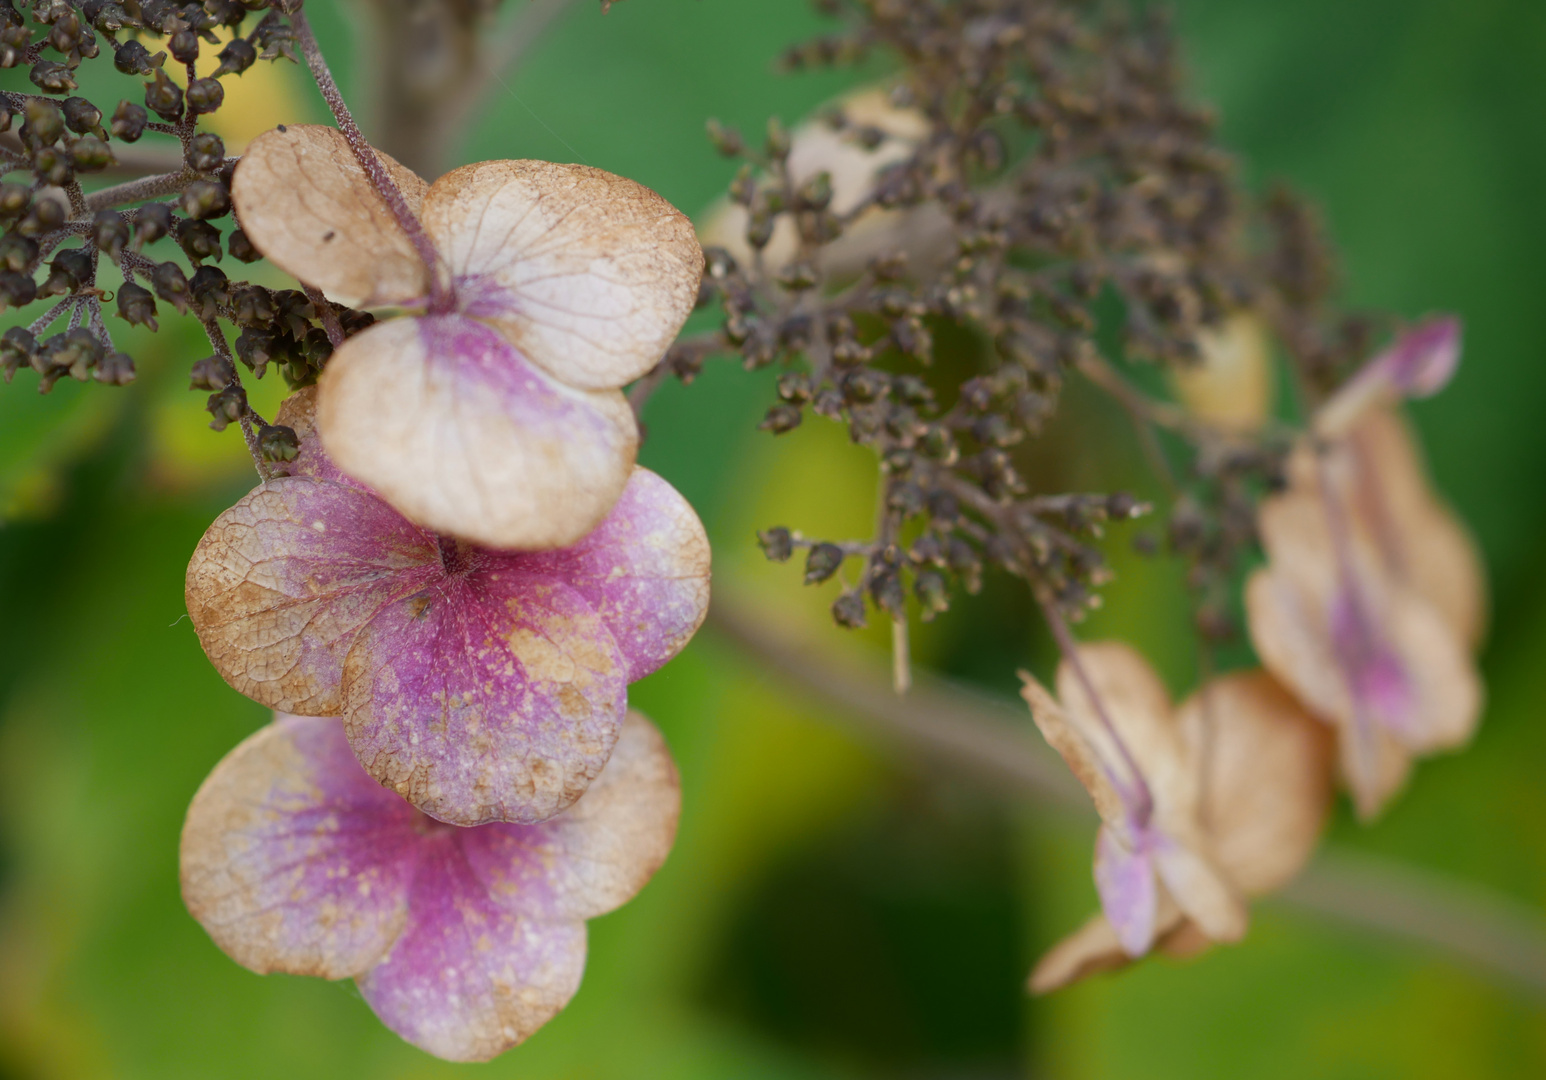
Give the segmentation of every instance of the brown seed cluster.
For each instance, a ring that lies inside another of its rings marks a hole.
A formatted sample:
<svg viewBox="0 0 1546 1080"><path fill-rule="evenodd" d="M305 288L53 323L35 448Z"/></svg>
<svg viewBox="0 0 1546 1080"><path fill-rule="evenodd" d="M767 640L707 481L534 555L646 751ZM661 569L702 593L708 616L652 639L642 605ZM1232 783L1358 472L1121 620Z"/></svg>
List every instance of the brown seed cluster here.
<svg viewBox="0 0 1546 1080"><path fill-rule="evenodd" d="M1185 98L1165 18L1071 0L818 0L841 28L786 53L788 68L852 64L882 53L900 69L876 89L842 100L793 133L774 119L761 146L713 121L708 134L722 154L743 161L719 220L705 230L709 265L701 300L724 313L718 330L679 342L634 398L668 375L690 381L713 355L738 356L747 369L779 367L778 397L761 426L778 435L816 415L841 423L880 458L884 489L874 537L826 542L780 527L760 534L766 554L777 561L804 552L806 582L821 582L853 566L832 612L840 625L862 626L871 607L900 619L910 589L927 619L947 606L954 587L976 590L986 567L1028 578L1044 601L1077 618L1109 572L1093 542L1107 523L1139 516L1147 507L1124 494L1046 494L1029 491L1020 454L1055 412L1067 381L1086 378L1128 411L1172 496L1168 541L1191 564L1201 631L1213 637L1233 633L1228 594L1253 535L1254 503L1276 483L1288 437L1269 422L1255 433L1224 432L1181 406L1141 393L1122 372L1127 363L1185 370L1200 364L1200 342L1242 314L1272 328L1309 394L1323 394L1367 347L1367 323L1335 321L1326 308L1334 274L1311 215L1284 192L1258 206L1240 187L1230 158L1214 142L1212 114Z"/></svg>
<svg viewBox="0 0 1546 1080"><path fill-rule="evenodd" d="M36 371L43 393L64 377L122 386L135 378L135 361L116 347L105 317L109 307L128 324L158 330L167 307L203 323L213 354L192 365L192 387L208 391L212 428L240 421L260 454L272 461L295 456L293 432L263 423L247 402L237 364L261 378L272 363L293 387L313 382L335 342L369 324L371 318L296 290L273 291L229 276L219 265L228 253L238 264L261 258L231 216L230 184L236 160L203 122L223 104L225 82L264 60L295 59L294 34L279 5L260 0L38 2L21 12L7 0L0 4L0 67L27 67L37 94L0 92L0 308L39 307L37 319L0 337L0 365L8 382L23 367ZM105 70L110 63L128 95L115 103L79 97L77 74L85 64ZM100 278L104 260L124 282L116 291ZM101 181L126 174L135 178L103 187ZM174 65L182 68L182 85L168 77Z"/></svg>

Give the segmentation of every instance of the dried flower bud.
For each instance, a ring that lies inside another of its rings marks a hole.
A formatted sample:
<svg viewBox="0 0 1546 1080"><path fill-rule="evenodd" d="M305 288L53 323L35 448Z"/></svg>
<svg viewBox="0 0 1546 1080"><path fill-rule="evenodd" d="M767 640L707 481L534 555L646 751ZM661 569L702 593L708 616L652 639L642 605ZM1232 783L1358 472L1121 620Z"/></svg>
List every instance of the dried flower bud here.
<svg viewBox="0 0 1546 1080"><path fill-rule="evenodd" d="M198 389L214 391L222 390L233 382L235 373L230 360L218 355L212 355L202 359L194 364L191 369L190 389Z"/></svg>
<svg viewBox="0 0 1546 1080"><path fill-rule="evenodd" d="M276 347L272 333L261 329L251 328L243 331L236 340L234 348L237 358L260 378L265 374L267 364L278 358L279 351Z"/></svg>
<svg viewBox="0 0 1546 1080"><path fill-rule="evenodd" d="M262 425L259 430L257 439L260 451L266 460L286 462L294 460L299 453L299 443L297 434L293 428L281 425Z"/></svg>
<svg viewBox="0 0 1546 1080"><path fill-rule="evenodd" d="M787 157L791 148L791 141L789 131L778 117L770 117L767 126L766 154L771 159L782 159Z"/></svg>
<svg viewBox="0 0 1546 1080"><path fill-rule="evenodd" d="M189 111L194 115L207 114L215 111L223 104L224 92L222 84L215 78L204 77L193 80L189 85L187 92L187 102Z"/></svg>
<svg viewBox="0 0 1546 1080"><path fill-rule="evenodd" d="M32 357L38 346L33 335L25 327L10 327L0 337L0 367L8 384L19 367L30 366Z"/></svg>
<svg viewBox="0 0 1546 1080"><path fill-rule="evenodd" d="M43 183L58 187L68 185L74 178L74 169L68 154L53 146L45 146L34 153L32 163L33 171Z"/></svg>
<svg viewBox="0 0 1546 1080"><path fill-rule="evenodd" d="M765 555L770 561L779 562L787 561L793 554L793 540L790 531L784 527L775 527L758 533L758 541Z"/></svg>
<svg viewBox="0 0 1546 1080"><path fill-rule="evenodd" d="M835 622L842 627L852 629L863 629L867 624L866 606L862 593L856 591L842 593L833 604L831 610Z"/></svg>
<svg viewBox="0 0 1546 1080"><path fill-rule="evenodd" d="M27 145L34 147L42 147L53 143L62 137L66 129L64 116L59 108L51 102L37 98L28 98L23 108L24 122L20 134Z"/></svg>
<svg viewBox="0 0 1546 1080"><path fill-rule="evenodd" d="M188 29L182 29L171 35L167 44L168 50L174 59L181 63L186 64L192 63L197 60L199 53L199 40L196 34Z"/></svg>
<svg viewBox="0 0 1546 1080"><path fill-rule="evenodd" d="M19 308L31 303L36 297L36 283L31 276L13 271L0 272L0 308Z"/></svg>
<svg viewBox="0 0 1546 1080"><path fill-rule="evenodd" d="M176 240L195 268L200 266L205 258L221 259L224 254L219 231L206 222L193 220L178 221L175 227Z"/></svg>
<svg viewBox="0 0 1546 1080"><path fill-rule="evenodd" d="M225 162L225 145L218 135L208 132L201 132L193 137L190 143L188 158L189 163L196 171L209 173L219 170Z"/></svg>
<svg viewBox="0 0 1546 1080"><path fill-rule="evenodd" d="M148 122L148 115L143 107L127 101L121 101L114 113L111 121L110 130L112 136L126 142L135 142L141 137Z"/></svg>
<svg viewBox="0 0 1546 1080"><path fill-rule="evenodd" d="M256 51L250 43L241 38L234 38L218 55L220 64L213 74L215 78L230 74L240 74L252 66L258 57Z"/></svg>
<svg viewBox="0 0 1546 1080"><path fill-rule="evenodd" d="M112 210L105 210L97 212L93 219L90 239L97 249L107 255L116 262L130 241L130 229L122 214Z"/></svg>
<svg viewBox="0 0 1546 1080"><path fill-rule="evenodd" d="M127 354L117 351L108 353L98 364L94 376L96 381L107 385L122 386L132 383L137 375L133 359Z"/></svg>
<svg viewBox="0 0 1546 1080"><path fill-rule="evenodd" d="M148 76L154 68L155 61L144 45L139 40L129 39L115 47L114 66L123 74L133 76Z"/></svg>
<svg viewBox="0 0 1546 1080"><path fill-rule="evenodd" d="M204 319L215 318L220 312L221 307L230 303L232 296L229 281L225 273L216 267L207 265L199 268L191 279L190 288L195 316Z"/></svg>
<svg viewBox="0 0 1546 1080"><path fill-rule="evenodd" d="M815 584L823 582L833 576L841 566L845 558L843 551L836 544L822 543L813 546L807 557L804 579L805 584Z"/></svg>
<svg viewBox="0 0 1546 1080"><path fill-rule="evenodd" d="M276 312L269 292L261 287L249 286L237 291L232 300L234 310L233 319L239 326L259 328L267 326L274 321Z"/></svg>
<svg viewBox="0 0 1546 1080"><path fill-rule="evenodd" d="M722 124L716 119L707 120L706 128L709 138L718 153L726 157L737 157L745 152L745 144L739 132Z"/></svg>
<svg viewBox="0 0 1546 1080"><path fill-rule="evenodd" d="M148 290L131 282L127 282L118 290L117 297L118 316L133 325L145 325L154 330L159 329L155 318L157 307L153 296Z"/></svg>
<svg viewBox="0 0 1546 1080"><path fill-rule="evenodd" d="M244 394L239 386L233 383L211 395L206 403L206 409L211 415L210 427L216 431L222 431L231 423L239 420L243 414L245 402Z"/></svg>
<svg viewBox="0 0 1546 1080"><path fill-rule="evenodd" d="M60 253L51 261L49 277L36 293L39 298L55 295L70 295L91 279L93 269L91 259L84 249L71 249Z"/></svg>
<svg viewBox="0 0 1546 1080"><path fill-rule="evenodd" d="M33 67L30 73L30 80L45 93L62 94L77 89L77 84L69 67L61 63L50 61L39 61Z"/></svg>
<svg viewBox="0 0 1546 1080"><path fill-rule="evenodd" d="M115 157L106 142L94 135L86 135L69 146L69 157L74 169L83 172L96 172L115 164Z"/></svg>
<svg viewBox="0 0 1546 1080"><path fill-rule="evenodd" d="M183 111L183 91L165 75L164 70L157 68L154 72L154 81L145 84L145 106L166 121L175 122L181 118Z"/></svg>
<svg viewBox="0 0 1546 1080"><path fill-rule="evenodd" d="M230 234L227 241L228 249L232 257L243 263L251 263L259 260L263 257L252 244L244 231L237 229Z"/></svg>
<svg viewBox="0 0 1546 1080"><path fill-rule="evenodd" d="M135 213L135 235L134 250L139 251L146 244L160 239L170 234L173 227L173 215L170 205L153 203L140 207Z"/></svg>
<svg viewBox="0 0 1546 1080"><path fill-rule="evenodd" d="M187 215L200 221L219 218L230 212L231 205L229 192L224 184L213 180L194 180L185 188L181 198L181 208Z"/></svg>
<svg viewBox="0 0 1546 1080"><path fill-rule="evenodd" d="M72 131L78 134L92 134L102 137L106 137L100 123L102 118L101 111L85 98L77 97L70 97L63 102L62 110L64 123Z"/></svg>
<svg viewBox="0 0 1546 1080"><path fill-rule="evenodd" d="M175 306L180 314L186 314L189 301L189 284L181 268L172 262L163 262L155 267L151 274L152 286L157 296Z"/></svg>
<svg viewBox="0 0 1546 1080"><path fill-rule="evenodd" d="M14 233L6 233L0 240L0 266L12 272L22 272L27 270L38 257L39 250L37 242L28 237Z"/></svg>
<svg viewBox="0 0 1546 1080"><path fill-rule="evenodd" d="M802 410L798 406L780 403L770 408L759 426L759 430L768 430L775 434L783 434L799 426L803 418Z"/></svg>
<svg viewBox="0 0 1546 1080"><path fill-rule="evenodd" d="M925 621L929 621L949 608L949 594L948 585L943 575L933 570L919 572L914 583L914 592L923 610L921 615Z"/></svg>
<svg viewBox="0 0 1546 1080"><path fill-rule="evenodd" d="M13 219L19 216L29 207L31 200L31 190L26 186L14 183L0 183L0 219Z"/></svg>

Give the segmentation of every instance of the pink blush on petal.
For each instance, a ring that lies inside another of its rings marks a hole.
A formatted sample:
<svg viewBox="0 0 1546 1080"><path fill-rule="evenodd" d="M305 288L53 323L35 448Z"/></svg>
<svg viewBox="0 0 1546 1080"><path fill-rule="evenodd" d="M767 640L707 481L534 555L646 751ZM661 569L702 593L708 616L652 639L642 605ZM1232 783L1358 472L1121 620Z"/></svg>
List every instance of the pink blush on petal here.
<svg viewBox="0 0 1546 1080"><path fill-rule="evenodd" d="M1336 656L1359 715L1368 717L1396 735L1412 731L1417 700L1410 673L1387 640L1352 583L1346 583L1333 600L1330 616L1332 641Z"/></svg>

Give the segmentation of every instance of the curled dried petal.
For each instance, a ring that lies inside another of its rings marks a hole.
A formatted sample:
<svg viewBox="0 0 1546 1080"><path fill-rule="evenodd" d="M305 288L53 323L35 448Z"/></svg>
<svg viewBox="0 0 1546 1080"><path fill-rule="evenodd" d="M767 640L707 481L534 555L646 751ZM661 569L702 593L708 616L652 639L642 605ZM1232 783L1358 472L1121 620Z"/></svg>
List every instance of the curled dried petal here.
<svg viewBox="0 0 1546 1080"><path fill-rule="evenodd" d="M356 307L401 304L425 297L429 290L429 271L384 201L376 193L340 131L319 125L290 125L266 132L250 142L232 179L232 200L245 235L260 252L292 276L316 286L337 301ZM419 176L377 151L412 211L419 211L429 187Z"/></svg>

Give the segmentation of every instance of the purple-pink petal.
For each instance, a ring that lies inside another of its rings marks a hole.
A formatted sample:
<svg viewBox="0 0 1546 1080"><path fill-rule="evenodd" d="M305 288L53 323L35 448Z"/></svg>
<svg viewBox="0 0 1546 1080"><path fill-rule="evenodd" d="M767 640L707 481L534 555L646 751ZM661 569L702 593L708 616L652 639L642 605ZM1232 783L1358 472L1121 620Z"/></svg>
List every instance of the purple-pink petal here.
<svg viewBox="0 0 1546 1080"><path fill-rule="evenodd" d="M1370 362L1370 369L1379 372L1404 396L1420 398L1434 395L1445 387L1457 369L1461 354L1461 325L1458 318L1447 316L1429 319L1403 334L1383 353Z"/></svg>
<svg viewBox="0 0 1546 1080"><path fill-rule="evenodd" d="M640 679L661 667L685 646L706 616L708 601L709 550L704 532L689 504L669 483L648 470L638 469L616 505L599 527L571 548L502 557L518 572L545 574L564 581L581 593L600 616L629 663L629 681Z"/></svg>
<svg viewBox="0 0 1546 1080"><path fill-rule="evenodd" d="M463 855L462 831L447 826L444 833L427 837L421 866L410 895L408 925L384 961L356 980L365 1000L389 1028L426 1051L451 1060L485 1060L519 1042L563 1008L579 986L585 963L586 933L584 922L569 920L549 921L493 902Z"/></svg>
<svg viewBox="0 0 1546 1080"><path fill-rule="evenodd" d="M1157 883L1152 859L1142 843L1142 832L1137 833L1140 842L1131 849L1119 839L1109 826L1102 825L1097 836L1094 870L1097 890L1103 910L1116 932L1123 949L1129 956L1138 957L1148 953L1154 939L1158 901Z"/></svg>
<svg viewBox="0 0 1546 1080"><path fill-rule="evenodd" d="M376 784L355 762L338 719L288 716L257 734L217 767L195 798L183 836L182 887L188 907L227 953L253 970L347 978L376 962L394 942L406 919L409 886L418 865L417 812L400 798Z"/></svg>
<svg viewBox="0 0 1546 1080"><path fill-rule="evenodd" d="M627 664L599 618L580 594L559 580L512 573L490 559L481 569L444 579L380 610L358 637L345 663L342 697L349 741L367 770L433 817L467 827L491 821L537 822L555 815L578 798L607 761L626 710Z"/></svg>
<svg viewBox="0 0 1546 1080"><path fill-rule="evenodd" d="M1355 583L1348 579L1332 600L1330 612L1330 634L1336 657L1354 704L1356 720L1371 720L1397 736L1412 736L1418 702L1414 683L1401 658L1382 630Z"/></svg>

